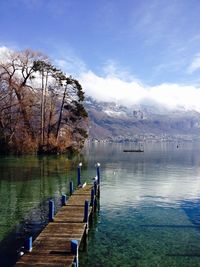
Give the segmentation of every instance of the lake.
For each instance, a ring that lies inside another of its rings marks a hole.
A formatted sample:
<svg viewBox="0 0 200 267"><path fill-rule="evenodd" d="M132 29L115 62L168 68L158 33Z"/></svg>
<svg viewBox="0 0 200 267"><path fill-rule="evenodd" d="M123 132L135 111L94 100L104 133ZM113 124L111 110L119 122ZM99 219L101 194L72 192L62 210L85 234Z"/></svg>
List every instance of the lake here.
<svg viewBox="0 0 200 267"><path fill-rule="evenodd" d="M94 266L129 266L148 267L163 266L167 267L178 266L185 267L200 266L200 144L192 143L180 143L178 147L173 143L152 143L144 144L144 153L126 153L122 150L134 148L133 144L96 144L86 145L84 155L69 160L64 156L36 157L0 157L0 166L0 266L5 267L13 266L16 259L16 251L23 245L23 241L26 236L31 234L35 237L47 222L48 200L54 198L57 210L60 205L60 197L62 193L69 193L69 182L71 178L76 184L76 168L80 160L83 164L82 179L89 182L95 175L95 162L101 162L101 190L100 207L89 233L88 251L80 252L80 265L85 267Z"/></svg>

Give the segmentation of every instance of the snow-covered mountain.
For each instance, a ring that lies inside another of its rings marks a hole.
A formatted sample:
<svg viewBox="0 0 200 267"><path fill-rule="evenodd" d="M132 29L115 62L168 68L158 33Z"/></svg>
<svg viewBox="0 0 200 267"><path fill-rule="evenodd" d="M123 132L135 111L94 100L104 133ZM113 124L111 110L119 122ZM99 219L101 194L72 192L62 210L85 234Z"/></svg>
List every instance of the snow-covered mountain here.
<svg viewBox="0 0 200 267"><path fill-rule="evenodd" d="M161 106L149 105L136 105L125 107L127 106L120 105L114 102L99 102L90 97L86 97L85 106L89 114L90 121L89 136L91 140L123 141L134 140L172 140L176 139L189 140L194 140L200 138L200 114L196 111L187 111L183 109L171 110Z"/></svg>

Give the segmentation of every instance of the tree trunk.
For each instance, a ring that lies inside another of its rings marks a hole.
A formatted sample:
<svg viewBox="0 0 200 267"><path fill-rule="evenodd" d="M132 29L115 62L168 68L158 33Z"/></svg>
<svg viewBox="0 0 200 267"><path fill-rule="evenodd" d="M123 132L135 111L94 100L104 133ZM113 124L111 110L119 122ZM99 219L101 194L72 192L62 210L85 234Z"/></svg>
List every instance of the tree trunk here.
<svg viewBox="0 0 200 267"><path fill-rule="evenodd" d="M61 123L62 119L62 113L65 101L65 99L67 91L67 86L66 84L65 89L63 95L61 106L59 116L57 127L56 136L57 141L58 141L58 137Z"/></svg>
<svg viewBox="0 0 200 267"><path fill-rule="evenodd" d="M26 129L28 134L31 136L32 140L35 140L35 135L32 127L29 120L29 117L23 103L21 95L19 92L22 88L20 87L18 90L15 86L14 89L14 90L18 100L19 104L23 119L24 119L24 125Z"/></svg>
<svg viewBox="0 0 200 267"><path fill-rule="evenodd" d="M41 107L41 144L43 147L44 143L44 72L42 69L42 92Z"/></svg>

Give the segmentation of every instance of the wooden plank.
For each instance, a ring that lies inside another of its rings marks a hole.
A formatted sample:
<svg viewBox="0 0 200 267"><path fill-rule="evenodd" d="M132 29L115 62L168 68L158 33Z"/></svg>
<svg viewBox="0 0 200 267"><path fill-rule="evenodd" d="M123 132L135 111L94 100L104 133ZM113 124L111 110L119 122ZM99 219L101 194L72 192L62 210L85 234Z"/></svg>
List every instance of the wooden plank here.
<svg viewBox="0 0 200 267"><path fill-rule="evenodd" d="M76 229L81 227L84 228L86 224L84 223L70 223L72 224L65 222L67 223L51 222L44 228L43 232L46 229L51 229L51 230L55 228L55 230L59 229L59 227L63 229L65 232L65 229L72 228L72 229Z"/></svg>
<svg viewBox="0 0 200 267"><path fill-rule="evenodd" d="M76 239L78 242L78 248L87 228L87 223L83 222L84 218L84 208L85 202L87 199L90 205L91 193L92 185L86 185L82 188L78 188L68 200L65 206L61 207L61 208L54 217L54 220L47 225L33 243L33 247L32 252L26 254L16 263L16 267L30 267L34 266L41 267L47 266L62 267L67 267L72 265L75 256L71 254L71 240ZM92 207L89 207L88 215L90 215L92 211Z"/></svg>
<svg viewBox="0 0 200 267"><path fill-rule="evenodd" d="M36 239L37 240L42 234L53 235L62 235L70 233L84 233L86 227L86 223L63 223L51 222L53 223L49 223L40 234Z"/></svg>
<svg viewBox="0 0 200 267"><path fill-rule="evenodd" d="M51 235L55 234L59 234L61 235L66 233L73 232L71 233L83 232L85 231L86 223L63 223L51 222L53 223L49 223L40 234L36 239L37 240L41 235L41 234L45 233Z"/></svg>
<svg viewBox="0 0 200 267"><path fill-rule="evenodd" d="M59 263L58 264L54 263L53 264L49 262L49 263L44 262L42 263L37 263L37 266L34 262L22 263L19 262L14 266L19 267L33 267L31 266L39 267L43 267L47 266L46 267L50 266L55 267L71 267L72 265L72 263L70 259L68 263L68 261L64 263L63 264Z"/></svg>
<svg viewBox="0 0 200 267"><path fill-rule="evenodd" d="M66 235L70 233L83 233L85 231L85 227L83 228L76 228L62 229L62 227L61 227L57 229L55 229L52 233L51 229L47 229L43 231L40 235L40 236L44 234L45 235Z"/></svg>
<svg viewBox="0 0 200 267"><path fill-rule="evenodd" d="M60 255L44 255L40 254L36 255L29 254L25 254L17 263L15 266L18 267L25 266L29 267L30 266L38 266L36 267L43 266L49 266L62 267L60 266L66 267L71 266L75 256L71 255L64 256Z"/></svg>
<svg viewBox="0 0 200 267"><path fill-rule="evenodd" d="M78 188L78 189L74 191L73 195L86 194L90 194L91 192L92 187L93 189L93 185L86 185L86 186L82 188Z"/></svg>
<svg viewBox="0 0 200 267"><path fill-rule="evenodd" d="M67 206L69 205L62 207L58 212L54 218L54 222L71 222L79 223L83 222L84 218L84 206ZM91 213L92 209L92 207L89 207L89 214Z"/></svg>
<svg viewBox="0 0 200 267"><path fill-rule="evenodd" d="M72 195L68 200L66 204L67 206L70 205L84 206L85 202L85 200L91 201L90 200L90 195L82 195L76 196L78 195Z"/></svg>
<svg viewBox="0 0 200 267"><path fill-rule="evenodd" d="M45 261L44 263L42 263L35 265L36 264L31 262L27 263L19 263L19 262L14 266L19 267L33 267L31 266L39 267L43 267L47 266L46 267L50 266L55 267L70 267L72 266L72 262L70 261L63 264L59 264L61 263L57 264L53 263L54 264L48 263L46 265Z"/></svg>
<svg viewBox="0 0 200 267"><path fill-rule="evenodd" d="M40 238L34 243L35 247L38 243L40 246L40 244L44 245L49 243L50 244L52 243L56 249L57 246L58 248L63 242L66 246L66 242L70 242L73 238L74 239L73 237L67 238L69 237L57 236L40 236ZM80 241L82 238L82 234L80 234L78 235L77 236Z"/></svg>

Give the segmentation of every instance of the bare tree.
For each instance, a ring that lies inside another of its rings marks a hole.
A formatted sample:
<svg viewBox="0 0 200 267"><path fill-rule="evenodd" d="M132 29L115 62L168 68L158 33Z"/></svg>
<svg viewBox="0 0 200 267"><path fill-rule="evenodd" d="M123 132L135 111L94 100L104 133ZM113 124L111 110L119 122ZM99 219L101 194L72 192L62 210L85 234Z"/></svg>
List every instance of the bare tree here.
<svg viewBox="0 0 200 267"><path fill-rule="evenodd" d="M33 51L29 49L21 52L10 52L7 56L4 61L0 62L0 140L6 144L9 150L11 144L19 150L28 149L34 151L41 151L45 152L54 151L65 151L75 140L74 136L78 134L84 140L86 136L83 132L73 130L77 127L79 129L82 121L86 121L87 114L83 106L84 94L81 86L78 81L67 76L60 70L56 68L51 64L49 59L41 53ZM66 108L67 104L70 108L68 111ZM72 121L72 116L74 119L74 124Z"/></svg>

